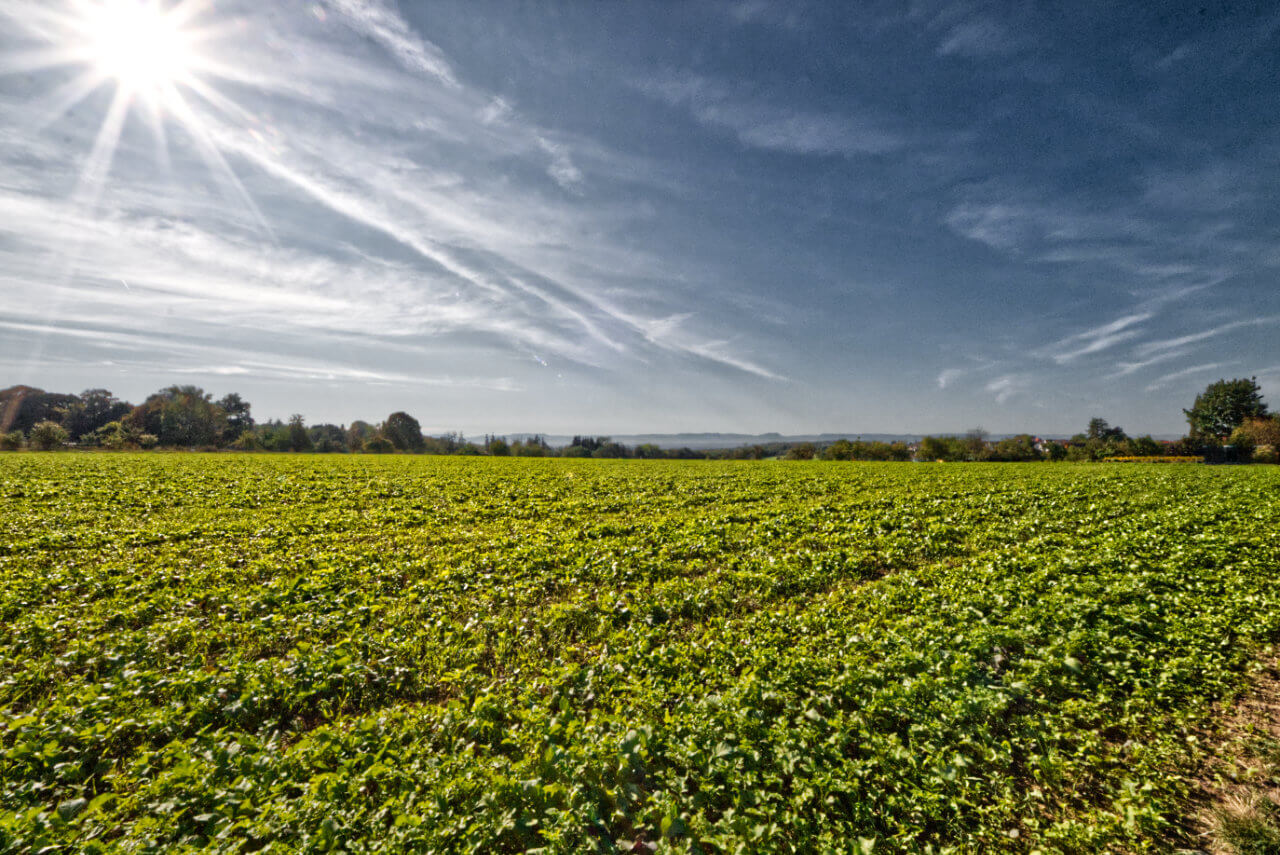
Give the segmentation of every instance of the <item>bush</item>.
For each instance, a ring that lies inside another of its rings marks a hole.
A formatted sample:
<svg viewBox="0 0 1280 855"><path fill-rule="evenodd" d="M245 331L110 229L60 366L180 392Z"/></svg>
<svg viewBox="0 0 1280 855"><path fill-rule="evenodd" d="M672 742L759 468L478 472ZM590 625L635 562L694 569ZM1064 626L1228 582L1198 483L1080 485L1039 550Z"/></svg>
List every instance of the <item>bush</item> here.
<svg viewBox="0 0 1280 855"><path fill-rule="evenodd" d="M390 440L385 437L379 435L368 439L363 445L362 449L363 453L380 454L394 453L396 449Z"/></svg>
<svg viewBox="0 0 1280 855"><path fill-rule="evenodd" d="M16 430L0 435L0 451L15 451L21 448L24 440L24 436L21 430Z"/></svg>
<svg viewBox="0 0 1280 855"><path fill-rule="evenodd" d="M117 450L138 445L139 435L131 425L118 421L112 421L100 427L91 435L93 442L105 448ZM86 437L81 437L83 442Z"/></svg>
<svg viewBox="0 0 1280 855"><path fill-rule="evenodd" d="M241 434L231 445L232 448L243 451L260 451L264 450L264 446L261 440L257 434L250 429Z"/></svg>
<svg viewBox="0 0 1280 855"><path fill-rule="evenodd" d="M815 446L809 442L802 442L789 448L785 455L785 460L810 460L814 459L816 452Z"/></svg>
<svg viewBox="0 0 1280 855"><path fill-rule="evenodd" d="M58 423L46 420L39 422L32 427L29 438L30 445L33 449L48 451L63 447L67 443L69 436L66 430Z"/></svg>
<svg viewBox="0 0 1280 855"><path fill-rule="evenodd" d="M1252 459L1254 463L1276 464L1280 462L1280 450L1277 446L1271 445L1259 445L1254 450Z"/></svg>
<svg viewBox="0 0 1280 855"><path fill-rule="evenodd" d="M153 449L159 444L159 437L155 434L144 433L138 436L138 443L141 448L146 449Z"/></svg>

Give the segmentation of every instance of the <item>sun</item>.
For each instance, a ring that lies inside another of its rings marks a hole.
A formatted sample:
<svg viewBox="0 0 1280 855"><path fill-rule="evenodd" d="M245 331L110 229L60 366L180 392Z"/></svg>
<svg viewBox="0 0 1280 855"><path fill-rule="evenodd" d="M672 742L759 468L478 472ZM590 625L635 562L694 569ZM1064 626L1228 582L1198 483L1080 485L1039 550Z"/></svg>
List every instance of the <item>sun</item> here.
<svg viewBox="0 0 1280 855"><path fill-rule="evenodd" d="M85 38L85 53L89 63L101 76L116 81L117 85L134 94L164 100L173 86L188 85L199 62L194 39L184 28L180 9L165 9L155 0L100 0L80 6L81 17L78 28Z"/></svg>
<svg viewBox="0 0 1280 855"><path fill-rule="evenodd" d="M82 166L74 196L92 210L109 175L125 126L134 113L150 125L156 143L154 165L159 174L171 174L170 128L183 131L173 142L193 150L219 178L229 197L242 204L265 231L270 232L259 210L222 154L220 140L235 127L252 126L255 118L216 88L215 80L246 80L246 70L219 61L218 55L230 35L244 32L240 19L215 15L213 0L34 0L26 35L40 47L0 54L0 81L7 74L71 71L29 105L32 127L39 131L54 124L97 91L107 88L113 91Z"/></svg>

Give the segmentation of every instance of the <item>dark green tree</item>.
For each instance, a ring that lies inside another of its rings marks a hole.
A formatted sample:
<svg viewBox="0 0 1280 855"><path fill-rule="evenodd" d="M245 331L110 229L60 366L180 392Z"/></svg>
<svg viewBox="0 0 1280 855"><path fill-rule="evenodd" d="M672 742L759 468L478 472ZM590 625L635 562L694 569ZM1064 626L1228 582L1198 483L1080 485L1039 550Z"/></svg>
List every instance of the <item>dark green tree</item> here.
<svg viewBox="0 0 1280 855"><path fill-rule="evenodd" d="M153 394L128 414L126 420L137 432L156 435L160 445L182 447L213 446L225 427L225 414L212 400L210 395L198 387L174 385Z"/></svg>
<svg viewBox="0 0 1280 855"><path fill-rule="evenodd" d="M1088 440L1100 440L1105 441L1126 439L1126 434L1122 428L1110 426L1105 419L1094 417L1089 421L1086 436Z"/></svg>
<svg viewBox="0 0 1280 855"><path fill-rule="evenodd" d="M785 459L790 460L813 460L816 454L816 448L812 442L801 442L790 447L785 454Z"/></svg>
<svg viewBox="0 0 1280 855"><path fill-rule="evenodd" d="M923 461L957 461L965 459L966 450L961 440L953 436L938 437L928 436L922 439L917 452L917 459Z"/></svg>
<svg viewBox="0 0 1280 855"><path fill-rule="evenodd" d="M388 417L381 430L382 435L391 442L396 449L401 451L416 452L422 451L425 445L420 425L416 419L404 412L398 411Z"/></svg>
<svg viewBox="0 0 1280 855"><path fill-rule="evenodd" d="M132 409L131 405L116 398L108 389L89 389L81 393L76 400L65 405L62 409L61 424L67 431L73 441L78 441L84 436L93 433L106 424L120 419Z"/></svg>
<svg viewBox="0 0 1280 855"><path fill-rule="evenodd" d="M288 423L288 434L289 450L296 452L308 452L313 450L313 445L306 426L304 418L301 414L292 414Z"/></svg>
<svg viewBox="0 0 1280 855"><path fill-rule="evenodd" d="M315 451L321 453L344 453L348 450L347 441L347 434L345 430L337 425L327 424L322 424L309 427L308 432Z"/></svg>
<svg viewBox="0 0 1280 855"><path fill-rule="evenodd" d="M1255 378L1238 378L1229 381L1221 380L1211 384L1196 398L1191 408L1184 410L1193 438L1224 440L1248 419L1259 419L1267 416L1267 408L1262 399L1261 390Z"/></svg>
<svg viewBox="0 0 1280 855"><path fill-rule="evenodd" d="M230 444L236 441L240 436L254 427L254 421L251 415L251 405L237 393L232 392L226 395L217 402L217 406L222 409L225 417L225 425L220 438L222 444Z"/></svg>
<svg viewBox="0 0 1280 855"><path fill-rule="evenodd" d="M61 419L61 412L63 408L75 403L78 398L74 395L46 392L40 389L27 386L15 386L0 391L0 432L18 430L28 433L37 422L48 420L57 421Z"/></svg>
<svg viewBox="0 0 1280 855"><path fill-rule="evenodd" d="M1162 451L1161 447L1151 436L1144 436L1137 439L1132 442L1132 449L1134 456L1152 457L1161 455Z"/></svg>
<svg viewBox="0 0 1280 855"><path fill-rule="evenodd" d="M373 437L377 434L377 429L370 423L360 420L355 420L347 428L347 446L353 450L358 450L362 448L364 443Z"/></svg>

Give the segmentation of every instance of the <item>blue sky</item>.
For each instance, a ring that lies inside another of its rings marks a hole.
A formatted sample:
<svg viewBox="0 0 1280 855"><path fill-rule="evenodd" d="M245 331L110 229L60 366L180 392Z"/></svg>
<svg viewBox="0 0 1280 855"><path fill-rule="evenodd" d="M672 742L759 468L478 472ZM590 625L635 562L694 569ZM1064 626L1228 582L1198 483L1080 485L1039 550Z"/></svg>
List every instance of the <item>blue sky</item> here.
<svg viewBox="0 0 1280 855"><path fill-rule="evenodd" d="M0 376L64 392L102 385L131 400L176 381L245 395L259 418L301 412L312 422L378 418L405 408L432 431L632 432L697 430L811 432L1077 432L1096 414L1133 432L1180 433L1193 395L1216 378L1257 375L1273 405L1280 405L1280 13L1268 3L1071 4L1069 10L1024 3L418 3L371 0L187 3L182 31L194 46L171 96L118 98L123 76L77 82L101 67L92 1L0 0Z"/></svg>

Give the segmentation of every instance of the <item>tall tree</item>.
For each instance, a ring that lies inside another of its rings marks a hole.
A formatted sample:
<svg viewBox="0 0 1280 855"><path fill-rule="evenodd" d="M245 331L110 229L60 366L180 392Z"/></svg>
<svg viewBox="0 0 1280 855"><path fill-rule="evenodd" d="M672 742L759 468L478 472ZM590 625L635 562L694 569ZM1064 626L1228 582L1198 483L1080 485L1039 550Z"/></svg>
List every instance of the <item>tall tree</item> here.
<svg viewBox="0 0 1280 855"><path fill-rule="evenodd" d="M62 408L73 404L78 400L75 395L45 392L41 389L20 385L0 390L0 432L18 430L28 433L36 423L47 420L60 421Z"/></svg>
<svg viewBox="0 0 1280 855"><path fill-rule="evenodd" d="M130 412L126 420L140 432L157 436L161 445L183 447L214 445L224 428L225 414L211 399L211 395L198 387L174 385L153 394Z"/></svg>
<svg viewBox="0 0 1280 855"><path fill-rule="evenodd" d="M131 405L116 398L108 389L89 389L81 393L76 400L65 405L62 409L61 424L67 431L72 440L79 440L82 436L92 433L108 423L118 420L130 411Z"/></svg>
<svg viewBox="0 0 1280 855"><path fill-rule="evenodd" d="M420 425L416 419L404 412L398 411L390 415L382 427L382 434L394 445L397 450L417 452L423 450L424 442Z"/></svg>
<svg viewBox="0 0 1280 855"><path fill-rule="evenodd" d="M223 444L229 444L236 441L240 436L254 427L254 421L251 415L251 405L237 393L232 392L217 401L217 406L223 411L225 419L225 425L221 439Z"/></svg>
<svg viewBox="0 0 1280 855"><path fill-rule="evenodd" d="M1088 440L1121 440L1127 438L1124 430L1118 426L1113 427L1104 419L1095 417L1089 420L1086 436Z"/></svg>
<svg viewBox="0 0 1280 855"><path fill-rule="evenodd" d="M304 418L301 414L292 414L288 423L288 442L290 450L296 452L308 452L313 450L313 445Z"/></svg>
<svg viewBox="0 0 1280 855"><path fill-rule="evenodd" d="M355 420L347 427L347 446L353 450L359 450L365 442L374 437L377 433L377 429L370 423L360 420Z"/></svg>
<svg viewBox="0 0 1280 855"><path fill-rule="evenodd" d="M1195 400L1192 407L1183 411L1188 421L1192 437L1223 440L1248 419L1258 419L1266 417L1267 411L1259 385L1255 377L1246 379L1220 380L1209 385Z"/></svg>

